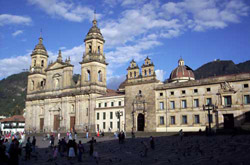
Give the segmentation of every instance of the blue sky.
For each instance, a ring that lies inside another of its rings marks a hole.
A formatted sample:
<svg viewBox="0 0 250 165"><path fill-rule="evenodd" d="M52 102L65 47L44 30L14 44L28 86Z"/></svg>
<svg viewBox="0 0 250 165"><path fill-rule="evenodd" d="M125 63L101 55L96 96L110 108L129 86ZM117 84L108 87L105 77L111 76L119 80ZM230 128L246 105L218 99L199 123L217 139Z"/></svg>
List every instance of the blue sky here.
<svg viewBox="0 0 250 165"><path fill-rule="evenodd" d="M227 60L232 60L236 63L243 62L249 60L250 50L250 0L150 0L81 0L14 0L10 1L0 0L0 79L4 78L14 73L19 73L24 69L28 69L30 64L30 54L34 47L38 42L41 28L44 40L44 44L49 54L51 60L55 60L59 49L61 49L64 59L70 56L73 65L75 65L74 73L80 73L80 63L84 50L84 45L83 41L89 29L92 25L92 21L95 9L97 12L98 25L106 41L104 49L109 66L107 75L109 87L115 88L125 77L126 73L126 69L132 59L136 59L140 67L147 55L154 62L158 79L163 80L167 78L173 69L177 66L177 62L181 55L185 62L185 64L196 70L201 65L216 59Z"/></svg>

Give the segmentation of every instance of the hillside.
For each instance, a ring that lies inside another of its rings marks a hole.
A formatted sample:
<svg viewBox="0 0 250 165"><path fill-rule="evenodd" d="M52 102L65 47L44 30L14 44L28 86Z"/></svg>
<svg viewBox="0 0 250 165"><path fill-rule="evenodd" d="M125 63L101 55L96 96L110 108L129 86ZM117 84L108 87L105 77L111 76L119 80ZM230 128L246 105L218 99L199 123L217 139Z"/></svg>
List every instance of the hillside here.
<svg viewBox="0 0 250 165"><path fill-rule="evenodd" d="M203 65L195 70L194 69L195 78L198 79L210 77L214 76L218 76L232 74L242 73L246 72L250 72L250 60L242 63L236 64L232 61L231 60L227 61L223 61L218 60L211 62Z"/></svg>
<svg viewBox="0 0 250 165"><path fill-rule="evenodd" d="M28 72L23 72L18 74L14 74L0 81L0 115L6 115L8 116L16 114L21 114L25 106L26 90L27 84L27 80ZM241 73L246 72L250 72L250 60L242 63L236 64L235 65L233 61L223 61L217 60L203 65L194 71L196 79L206 78L207 77L223 75L230 74ZM73 79L76 83L80 75L73 75Z"/></svg>
<svg viewBox="0 0 250 165"><path fill-rule="evenodd" d="M7 115L21 114L25 106L26 90L27 84L27 80L28 72L21 72L23 73L15 74L14 74L0 81L0 115Z"/></svg>

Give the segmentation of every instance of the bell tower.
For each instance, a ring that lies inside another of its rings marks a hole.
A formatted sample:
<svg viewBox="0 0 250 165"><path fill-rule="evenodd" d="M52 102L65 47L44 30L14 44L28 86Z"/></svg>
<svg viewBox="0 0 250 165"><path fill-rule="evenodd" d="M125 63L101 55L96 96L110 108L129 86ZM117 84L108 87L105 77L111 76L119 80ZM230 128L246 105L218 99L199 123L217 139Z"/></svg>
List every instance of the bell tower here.
<svg viewBox="0 0 250 165"><path fill-rule="evenodd" d="M39 38L39 43L37 44L32 52L31 57L31 61L30 72L28 78L28 86L27 93L31 93L39 91L43 89L44 89L46 82L46 78L45 69L47 68L48 54L46 49L43 44L43 39L41 35Z"/></svg>
<svg viewBox="0 0 250 165"><path fill-rule="evenodd" d="M90 92L99 93L106 93L106 66L108 65L106 62L105 56L103 50L103 46L105 42L105 41L100 30L97 26L97 21L95 17L92 22L93 24L86 36L84 40L85 44L85 52L83 55L83 59L81 63L81 88Z"/></svg>

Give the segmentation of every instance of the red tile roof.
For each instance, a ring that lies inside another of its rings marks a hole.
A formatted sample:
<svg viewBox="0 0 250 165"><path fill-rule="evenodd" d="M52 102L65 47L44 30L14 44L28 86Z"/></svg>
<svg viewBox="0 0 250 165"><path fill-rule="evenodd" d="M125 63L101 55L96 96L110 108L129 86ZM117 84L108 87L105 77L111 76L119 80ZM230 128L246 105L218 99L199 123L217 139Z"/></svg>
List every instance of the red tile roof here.
<svg viewBox="0 0 250 165"><path fill-rule="evenodd" d="M0 122L13 122L11 121L18 122L16 121L21 122L25 122L25 118L21 115L15 115L9 118L7 118L0 120Z"/></svg>
<svg viewBox="0 0 250 165"><path fill-rule="evenodd" d="M123 93L119 93L118 91L110 89L107 89L107 93L104 95L99 97L107 97L116 96L120 96L125 95Z"/></svg>

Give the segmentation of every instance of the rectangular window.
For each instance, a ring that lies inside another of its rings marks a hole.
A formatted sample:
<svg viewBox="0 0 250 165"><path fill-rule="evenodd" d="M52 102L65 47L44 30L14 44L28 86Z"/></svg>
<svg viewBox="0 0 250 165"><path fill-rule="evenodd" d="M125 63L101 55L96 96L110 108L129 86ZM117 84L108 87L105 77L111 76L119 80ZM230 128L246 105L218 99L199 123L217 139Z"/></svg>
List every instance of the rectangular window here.
<svg viewBox="0 0 250 165"><path fill-rule="evenodd" d="M232 101L231 96L224 96L224 99L225 107L231 107L232 103Z"/></svg>
<svg viewBox="0 0 250 165"><path fill-rule="evenodd" d="M99 129L99 124L97 124L97 132Z"/></svg>
<svg viewBox="0 0 250 165"><path fill-rule="evenodd" d="M244 104L250 104L250 95L244 95Z"/></svg>
<svg viewBox="0 0 250 165"><path fill-rule="evenodd" d="M187 104L186 100L182 100L181 103L182 101L182 108L187 108Z"/></svg>
<svg viewBox="0 0 250 165"><path fill-rule="evenodd" d="M112 130L113 126L113 122L110 122L110 127Z"/></svg>
<svg viewBox="0 0 250 165"><path fill-rule="evenodd" d="M199 107L199 99L194 99L194 107Z"/></svg>
<svg viewBox="0 0 250 165"><path fill-rule="evenodd" d="M110 119L113 119L113 112L110 112Z"/></svg>
<svg viewBox="0 0 250 165"><path fill-rule="evenodd" d="M198 89L194 89L194 93L198 93Z"/></svg>
<svg viewBox="0 0 250 165"><path fill-rule="evenodd" d="M186 93L185 90L182 90L182 94L185 94Z"/></svg>
<svg viewBox="0 0 250 165"><path fill-rule="evenodd" d="M162 116L160 116L160 125L164 125L164 117Z"/></svg>
<svg viewBox="0 0 250 165"><path fill-rule="evenodd" d="M170 109L175 109L175 101L170 101Z"/></svg>
<svg viewBox="0 0 250 165"><path fill-rule="evenodd" d="M184 115L182 117L182 124L187 124L187 117L188 116Z"/></svg>
<svg viewBox="0 0 250 165"><path fill-rule="evenodd" d="M103 112L103 120L107 119L106 118L106 112Z"/></svg>
<svg viewBox="0 0 250 165"><path fill-rule="evenodd" d="M160 96L163 96L163 93L161 91Z"/></svg>
<svg viewBox="0 0 250 165"><path fill-rule="evenodd" d="M210 92L211 90L211 88L207 88L207 92Z"/></svg>
<svg viewBox="0 0 250 165"><path fill-rule="evenodd" d="M160 109L163 110L164 108L164 102L160 102Z"/></svg>
<svg viewBox="0 0 250 165"><path fill-rule="evenodd" d="M97 113L97 120L99 120L99 113Z"/></svg>
<svg viewBox="0 0 250 165"><path fill-rule="evenodd" d="M174 125L175 123L175 116L171 116L171 125Z"/></svg>
<svg viewBox="0 0 250 165"><path fill-rule="evenodd" d="M172 92L171 90L170 95L172 95L173 97L174 93L173 90Z"/></svg>
<svg viewBox="0 0 250 165"><path fill-rule="evenodd" d="M250 86L248 84L244 84L244 88L248 88Z"/></svg>
<svg viewBox="0 0 250 165"><path fill-rule="evenodd" d="M107 128L106 127L106 123L104 121L103 123L103 129Z"/></svg>
<svg viewBox="0 0 250 165"><path fill-rule="evenodd" d="M99 103L99 109L101 107L101 103Z"/></svg>
<svg viewBox="0 0 250 165"><path fill-rule="evenodd" d="M200 122L200 116L198 115L193 116L195 117L194 120L195 120L195 124L199 124Z"/></svg>
<svg viewBox="0 0 250 165"><path fill-rule="evenodd" d="M107 107L107 103L105 101L105 107Z"/></svg>
<svg viewBox="0 0 250 165"><path fill-rule="evenodd" d="M212 105L212 98L207 98L206 101L206 105Z"/></svg>
<svg viewBox="0 0 250 165"><path fill-rule="evenodd" d="M122 102L120 100L118 104L119 104L120 107L122 104Z"/></svg>
<svg viewBox="0 0 250 165"><path fill-rule="evenodd" d="M114 102L111 102L111 106L113 107L114 106Z"/></svg>
<svg viewBox="0 0 250 165"><path fill-rule="evenodd" d="M208 124L210 119L211 123L213 123L213 115L211 113L209 117L209 114L207 114L208 122Z"/></svg>

